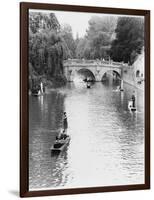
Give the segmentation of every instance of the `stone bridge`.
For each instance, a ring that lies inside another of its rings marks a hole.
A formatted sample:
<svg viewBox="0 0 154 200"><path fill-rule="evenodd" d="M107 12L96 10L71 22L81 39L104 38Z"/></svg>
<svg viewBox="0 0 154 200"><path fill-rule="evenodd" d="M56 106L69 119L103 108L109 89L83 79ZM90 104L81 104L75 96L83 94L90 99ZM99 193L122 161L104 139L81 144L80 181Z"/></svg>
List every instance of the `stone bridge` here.
<svg viewBox="0 0 154 200"><path fill-rule="evenodd" d="M124 68L127 64L122 63L124 62L117 62L101 60L86 60L74 59L64 60L64 73L67 79L67 81L73 81L73 80L77 73L82 71L83 70L87 70L91 72L96 82L97 81L102 81L102 78L106 72L113 72L122 79L123 77L123 66Z"/></svg>

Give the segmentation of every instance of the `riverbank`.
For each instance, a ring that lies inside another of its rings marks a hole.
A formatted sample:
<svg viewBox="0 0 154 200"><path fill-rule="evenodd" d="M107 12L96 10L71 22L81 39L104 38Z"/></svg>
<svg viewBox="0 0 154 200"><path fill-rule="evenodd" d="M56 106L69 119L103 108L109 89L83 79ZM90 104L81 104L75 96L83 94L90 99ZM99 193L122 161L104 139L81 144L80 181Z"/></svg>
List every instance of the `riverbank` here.
<svg viewBox="0 0 154 200"><path fill-rule="evenodd" d="M58 75L54 77L51 77L43 75L42 76L40 75L36 75L38 76L29 77L29 92L30 94L33 88L34 90L34 88L38 90L39 90L41 82L42 84L43 82L43 87L47 89L58 88L66 85L67 81L64 75Z"/></svg>
<svg viewBox="0 0 154 200"><path fill-rule="evenodd" d="M139 70L135 68L137 67L132 66L128 66L124 68L123 71L123 81L128 84L142 91L144 91L144 79L143 75L141 76L137 76L137 71Z"/></svg>
<svg viewBox="0 0 154 200"><path fill-rule="evenodd" d="M124 66L123 69L123 77L122 75L124 82L125 82L129 84L134 86L136 88L140 90L144 91L144 81L145 83L144 77L144 73L145 65L144 67L145 59L144 61L145 56L144 54L144 50L142 50L142 53L138 55L137 59L136 60L133 64L133 65Z"/></svg>
<svg viewBox="0 0 154 200"><path fill-rule="evenodd" d="M144 84L143 83L140 85L137 84L132 82L129 80L124 80L124 84L125 83L131 86L136 88L137 89L141 90L143 93L144 89Z"/></svg>

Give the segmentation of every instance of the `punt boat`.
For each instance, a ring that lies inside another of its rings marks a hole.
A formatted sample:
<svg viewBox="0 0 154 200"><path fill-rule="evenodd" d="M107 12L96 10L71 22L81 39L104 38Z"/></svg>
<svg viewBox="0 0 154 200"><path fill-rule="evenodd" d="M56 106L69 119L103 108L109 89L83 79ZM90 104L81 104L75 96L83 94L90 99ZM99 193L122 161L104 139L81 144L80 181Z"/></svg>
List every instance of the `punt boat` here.
<svg viewBox="0 0 154 200"><path fill-rule="evenodd" d="M59 153L65 150L65 149L68 145L70 141L70 136L67 135L65 139L57 139L54 143L50 149L52 153Z"/></svg>

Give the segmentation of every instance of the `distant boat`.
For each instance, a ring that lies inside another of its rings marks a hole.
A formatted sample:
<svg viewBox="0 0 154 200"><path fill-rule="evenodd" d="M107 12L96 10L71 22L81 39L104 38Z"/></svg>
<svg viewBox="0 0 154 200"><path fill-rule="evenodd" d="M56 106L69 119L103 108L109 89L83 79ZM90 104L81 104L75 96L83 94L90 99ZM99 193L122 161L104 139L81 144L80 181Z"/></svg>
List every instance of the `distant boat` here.
<svg viewBox="0 0 154 200"><path fill-rule="evenodd" d="M120 89L120 91L124 91L124 89Z"/></svg>
<svg viewBox="0 0 154 200"><path fill-rule="evenodd" d="M34 96L40 96L44 94L45 90L45 88L42 82L41 81L40 85L38 84L33 86L33 88L31 90L31 94Z"/></svg>
<svg viewBox="0 0 154 200"><path fill-rule="evenodd" d="M91 85L88 81L87 84L87 88L91 88Z"/></svg>
<svg viewBox="0 0 154 200"><path fill-rule="evenodd" d="M134 106L133 108L132 106L131 111L136 111L137 110Z"/></svg>
<svg viewBox="0 0 154 200"><path fill-rule="evenodd" d="M64 139L60 139L56 140L51 148L50 147L51 153L59 153L65 150L65 149L69 143L70 141L70 136L66 135L66 138Z"/></svg>
<svg viewBox="0 0 154 200"><path fill-rule="evenodd" d="M32 91L32 95L35 96L40 96L44 94L41 92L39 91L41 90L37 91Z"/></svg>
<svg viewBox="0 0 154 200"><path fill-rule="evenodd" d="M121 92L125 90L123 89L119 86L118 86L116 90L112 90L116 92Z"/></svg>

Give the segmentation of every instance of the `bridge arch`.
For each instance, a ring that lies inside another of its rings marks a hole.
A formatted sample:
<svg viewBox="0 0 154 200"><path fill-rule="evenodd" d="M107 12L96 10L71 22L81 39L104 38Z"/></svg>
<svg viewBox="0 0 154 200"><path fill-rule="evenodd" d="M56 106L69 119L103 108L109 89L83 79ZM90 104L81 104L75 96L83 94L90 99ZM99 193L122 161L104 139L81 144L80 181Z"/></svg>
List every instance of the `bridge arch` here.
<svg viewBox="0 0 154 200"><path fill-rule="evenodd" d="M87 68L82 68L78 70L77 69L77 74L83 78L83 80L86 79L88 79L92 81L96 81L94 80L96 79L94 73L92 72L93 71Z"/></svg>
<svg viewBox="0 0 154 200"><path fill-rule="evenodd" d="M105 70L107 71L103 72L101 79L101 81L103 81L107 80L108 76L112 76L113 80L121 80L121 73L120 73L116 70Z"/></svg>

